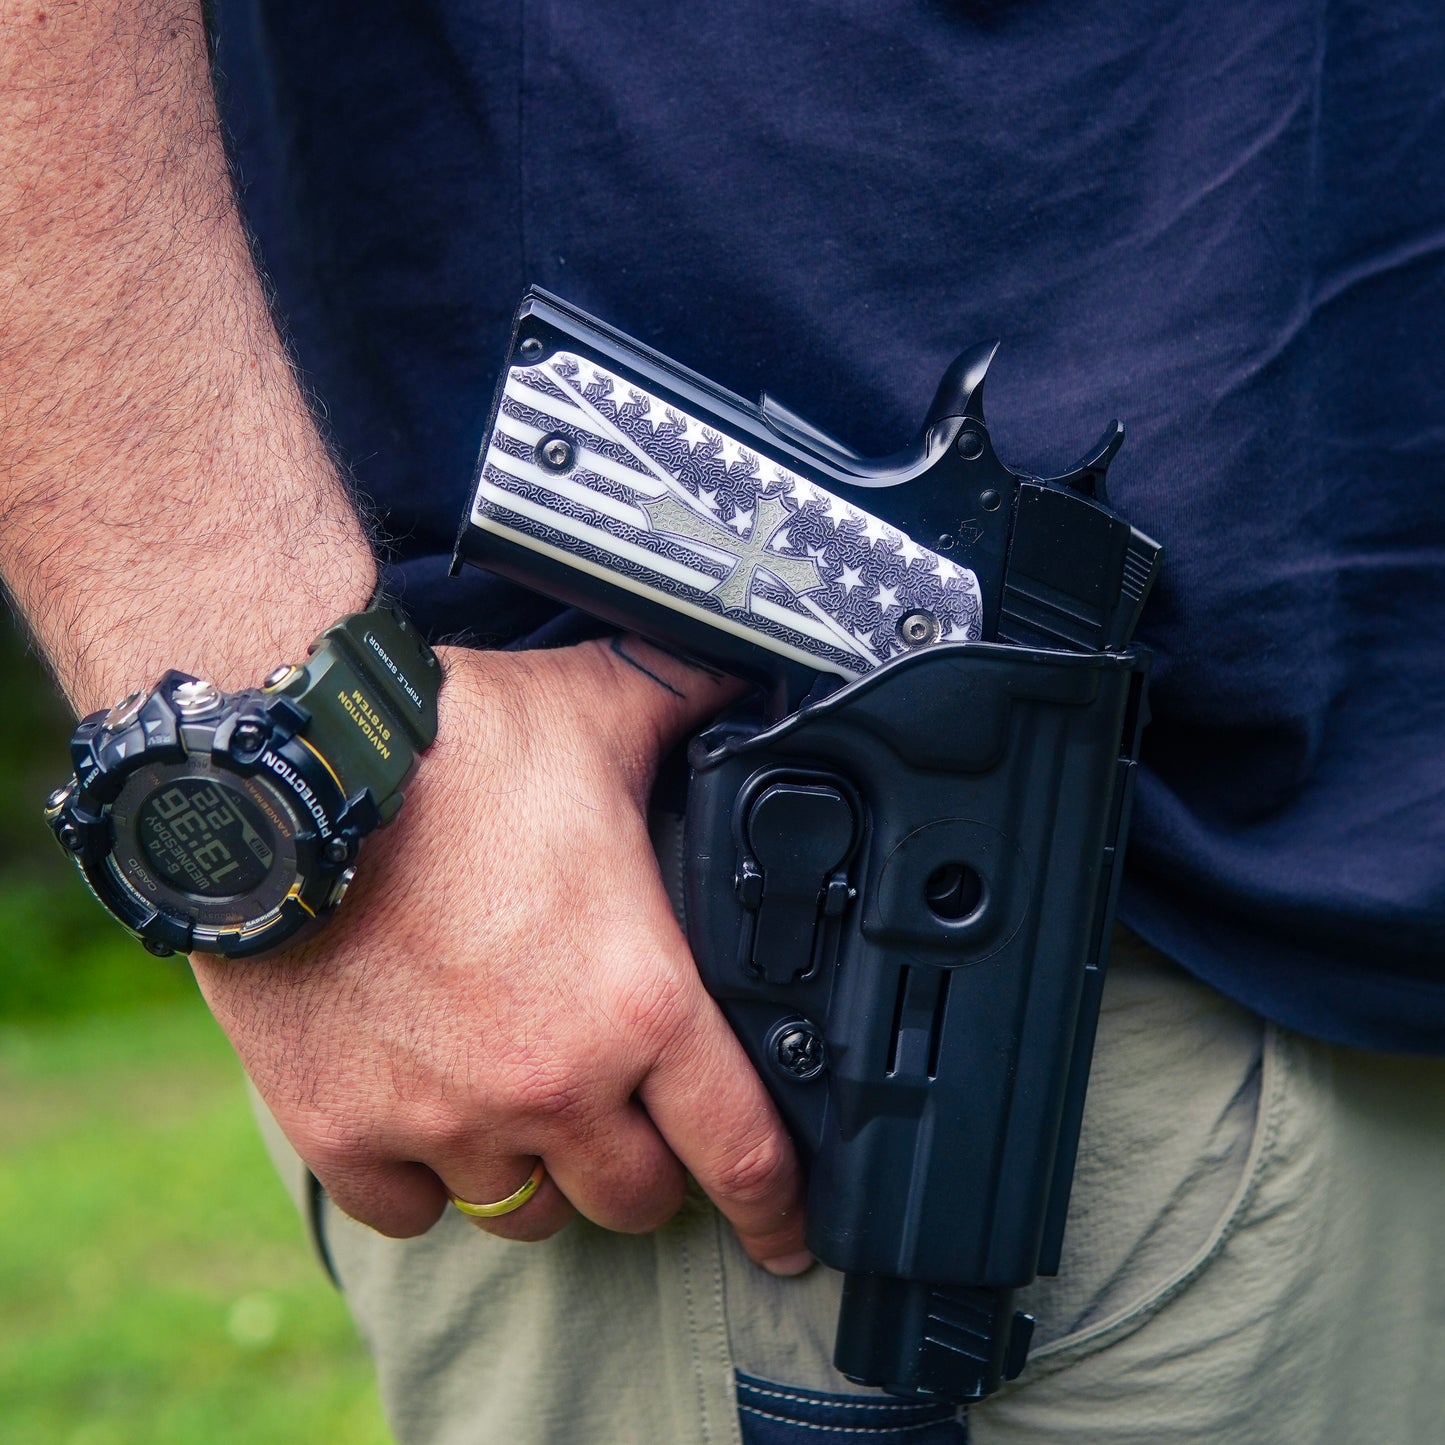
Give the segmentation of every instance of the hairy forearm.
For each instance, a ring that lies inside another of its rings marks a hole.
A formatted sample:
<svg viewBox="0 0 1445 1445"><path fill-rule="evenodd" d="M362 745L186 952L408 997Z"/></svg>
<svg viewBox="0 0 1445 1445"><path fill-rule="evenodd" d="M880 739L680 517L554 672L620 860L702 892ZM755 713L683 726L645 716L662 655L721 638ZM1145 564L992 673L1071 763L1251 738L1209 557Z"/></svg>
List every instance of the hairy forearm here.
<svg viewBox="0 0 1445 1445"><path fill-rule="evenodd" d="M180 0L116 0L79 4L0 1L0 574L78 710L99 707L172 665L198 672L225 686L251 685L272 663L297 655L320 629L367 598L376 574L366 537L287 364L234 207L216 116L199 5Z"/></svg>

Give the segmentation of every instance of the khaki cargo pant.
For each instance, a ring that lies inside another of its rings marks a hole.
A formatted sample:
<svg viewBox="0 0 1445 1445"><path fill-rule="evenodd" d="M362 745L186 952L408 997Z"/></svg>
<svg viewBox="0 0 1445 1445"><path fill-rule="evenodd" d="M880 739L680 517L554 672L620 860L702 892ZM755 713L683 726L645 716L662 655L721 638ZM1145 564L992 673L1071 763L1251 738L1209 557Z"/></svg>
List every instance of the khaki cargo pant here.
<svg viewBox="0 0 1445 1445"><path fill-rule="evenodd" d="M974 1445L1122 1445L1146 1441L1263 1445L1280 1442L1422 1445L1445 1440L1445 1061L1390 1059L1328 1047L1273 1029L1194 981L1130 935L1118 935L1111 963L1060 1278L1035 1284L1023 1300L1040 1324L1024 1376L961 1423L938 1426L914 1407L874 1410L829 1365L840 1278L820 1267L798 1280L775 1280L752 1266L703 1200L653 1237L614 1236L579 1222L546 1244L521 1246L491 1239L450 1211L424 1239L385 1241L326 1206L322 1226L348 1300L380 1374L382 1394L399 1441L443 1445L737 1445L741 1419L768 1441L972 1441ZM270 1129L278 1164L296 1189L300 1164ZM852 1392L853 1403L820 1413L813 1392Z"/></svg>

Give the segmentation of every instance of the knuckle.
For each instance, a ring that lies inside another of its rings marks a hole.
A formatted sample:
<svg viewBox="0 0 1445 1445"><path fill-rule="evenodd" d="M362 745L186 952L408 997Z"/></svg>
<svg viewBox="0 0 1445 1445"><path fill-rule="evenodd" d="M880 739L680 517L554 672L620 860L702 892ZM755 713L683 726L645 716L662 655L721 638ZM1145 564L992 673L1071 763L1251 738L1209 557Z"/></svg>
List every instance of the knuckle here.
<svg viewBox="0 0 1445 1445"><path fill-rule="evenodd" d="M418 1143L412 1146L412 1152L423 1158L464 1156L476 1151L483 1130L477 1118L446 1112L433 1115L415 1131Z"/></svg>
<svg viewBox="0 0 1445 1445"><path fill-rule="evenodd" d="M790 1148L780 1134L772 1132L747 1146L739 1149L725 1159L719 1172L718 1188L723 1195L745 1205L761 1204L774 1197L788 1185L792 1170L792 1157Z"/></svg>
<svg viewBox="0 0 1445 1445"><path fill-rule="evenodd" d="M393 1239L405 1239L418 1237L429 1231L446 1207L443 1201L434 1199L410 1199L384 1206L374 1203L362 1204L354 1216L380 1234Z"/></svg>
<svg viewBox="0 0 1445 1445"><path fill-rule="evenodd" d="M680 1033L686 1026L690 1012L688 991L681 979L668 973L657 972L635 983L624 996L619 1006L620 1024L630 1034L653 1040L666 1040Z"/></svg>
<svg viewBox="0 0 1445 1445"><path fill-rule="evenodd" d="M686 1186L680 1178L676 1182L662 1185L636 1201L632 1208L612 1225L619 1233L648 1234L660 1229L671 1221L683 1206Z"/></svg>
<svg viewBox="0 0 1445 1445"><path fill-rule="evenodd" d="M573 1218L575 1212L564 1202L555 1207L531 1213L524 1209L512 1215L492 1220L474 1219L470 1221L485 1233L519 1243L536 1243L544 1241L559 1233Z"/></svg>
<svg viewBox="0 0 1445 1445"><path fill-rule="evenodd" d="M548 1059L534 1058L520 1062L510 1092L513 1110L523 1117L540 1120L566 1128L582 1120L588 1112L589 1094L582 1078L575 1070Z"/></svg>
<svg viewBox="0 0 1445 1445"><path fill-rule="evenodd" d="M375 1151L375 1126L364 1118L328 1117L310 1119L290 1133L294 1147L317 1175L323 1177L340 1174L354 1174L372 1162Z"/></svg>
<svg viewBox="0 0 1445 1445"><path fill-rule="evenodd" d="M638 1234L650 1233L668 1223L683 1205L688 1182L682 1164L660 1143L644 1153L620 1152L594 1166L588 1176L587 1214L594 1222L613 1232Z"/></svg>

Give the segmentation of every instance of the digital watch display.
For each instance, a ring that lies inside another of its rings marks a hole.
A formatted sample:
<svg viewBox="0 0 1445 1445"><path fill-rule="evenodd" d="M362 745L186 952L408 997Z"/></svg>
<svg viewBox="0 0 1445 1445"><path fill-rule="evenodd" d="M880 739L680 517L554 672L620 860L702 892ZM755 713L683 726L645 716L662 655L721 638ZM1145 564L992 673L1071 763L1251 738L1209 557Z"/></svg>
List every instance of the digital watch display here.
<svg viewBox="0 0 1445 1445"><path fill-rule="evenodd" d="M106 861L109 882L139 908L154 907L192 919L192 948L204 946L209 939L234 936L246 940L264 936L278 919L302 872L300 844L310 823L264 773L243 773L202 753L179 762L153 761L129 775L108 811L112 847ZM311 897L305 889L293 893L298 905ZM319 872L331 868L323 848Z"/></svg>
<svg viewBox="0 0 1445 1445"><path fill-rule="evenodd" d="M277 853L266 839L267 824L242 798L240 793L214 779L182 777L154 788L135 811L133 827L143 853L157 873L179 891L209 899L228 899L253 892L270 873Z"/></svg>
<svg viewBox="0 0 1445 1445"><path fill-rule="evenodd" d="M76 774L47 801L47 821L99 900L154 952L204 951L239 957L272 951L328 918L348 889L360 840L395 814L417 754L434 740L440 667L434 654L395 608L379 607L344 619L317 639L306 662L277 668L260 687L231 694L181 672L168 672L147 694L136 693L82 721L71 742Z"/></svg>

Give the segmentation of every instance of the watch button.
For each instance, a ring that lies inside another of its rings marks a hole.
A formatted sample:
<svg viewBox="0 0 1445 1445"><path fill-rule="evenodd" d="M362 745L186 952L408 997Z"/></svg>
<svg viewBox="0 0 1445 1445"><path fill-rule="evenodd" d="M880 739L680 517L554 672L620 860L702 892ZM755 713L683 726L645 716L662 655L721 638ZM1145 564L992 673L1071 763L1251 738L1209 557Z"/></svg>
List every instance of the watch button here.
<svg viewBox="0 0 1445 1445"><path fill-rule="evenodd" d="M177 711L185 719L194 719L216 708L221 703L221 694L213 683L202 681L190 681L177 685L172 692L172 700Z"/></svg>
<svg viewBox="0 0 1445 1445"><path fill-rule="evenodd" d="M327 908L336 908L345 896L355 875L355 867L348 867L342 871L337 880L327 901Z"/></svg>
<svg viewBox="0 0 1445 1445"><path fill-rule="evenodd" d="M132 692L115 704L105 716L102 726L109 731L118 731L128 727L135 721L148 694L140 692Z"/></svg>
<svg viewBox="0 0 1445 1445"><path fill-rule="evenodd" d="M264 720L243 717L237 721L231 735L231 745L233 750L241 754L252 755L259 753L269 739L269 729Z"/></svg>
<svg viewBox="0 0 1445 1445"><path fill-rule="evenodd" d="M263 689L268 692L282 690L297 676L301 673L302 669L293 664L281 664L267 675L262 684Z"/></svg>

